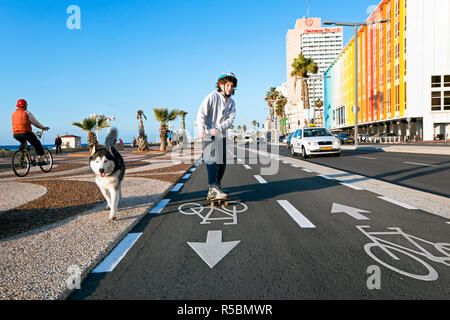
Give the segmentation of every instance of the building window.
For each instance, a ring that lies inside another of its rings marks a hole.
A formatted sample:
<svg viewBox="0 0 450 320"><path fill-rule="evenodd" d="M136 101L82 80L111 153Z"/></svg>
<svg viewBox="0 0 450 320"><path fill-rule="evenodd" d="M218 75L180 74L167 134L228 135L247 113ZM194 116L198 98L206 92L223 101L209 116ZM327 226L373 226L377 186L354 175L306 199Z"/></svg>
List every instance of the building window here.
<svg viewBox="0 0 450 320"><path fill-rule="evenodd" d="M404 108L406 111L407 107L407 84L405 81L404 86Z"/></svg>
<svg viewBox="0 0 450 320"><path fill-rule="evenodd" d="M404 43L404 54L408 53L407 52L407 40L405 36Z"/></svg>
<svg viewBox="0 0 450 320"><path fill-rule="evenodd" d="M387 92L386 102L387 112L389 115L391 112L391 89L388 89Z"/></svg>
<svg viewBox="0 0 450 320"><path fill-rule="evenodd" d="M399 86L398 84L395 88L395 110L396 112L400 111L400 95Z"/></svg>
<svg viewBox="0 0 450 320"><path fill-rule="evenodd" d="M444 87L450 87L450 75L444 75Z"/></svg>
<svg viewBox="0 0 450 320"><path fill-rule="evenodd" d="M396 66L395 64L395 80L398 80L400 76L400 67L398 63Z"/></svg>
<svg viewBox="0 0 450 320"><path fill-rule="evenodd" d="M450 91L444 91L443 94L444 106L444 110L450 110Z"/></svg>
<svg viewBox="0 0 450 320"><path fill-rule="evenodd" d="M441 109L441 91L434 91L436 92L432 92L431 105L431 110L434 111L440 111Z"/></svg>
<svg viewBox="0 0 450 320"><path fill-rule="evenodd" d="M405 59L404 64L404 74L406 77L407 73L407 62Z"/></svg>
<svg viewBox="0 0 450 320"><path fill-rule="evenodd" d="M440 88L441 86L441 76L432 76L432 88Z"/></svg>

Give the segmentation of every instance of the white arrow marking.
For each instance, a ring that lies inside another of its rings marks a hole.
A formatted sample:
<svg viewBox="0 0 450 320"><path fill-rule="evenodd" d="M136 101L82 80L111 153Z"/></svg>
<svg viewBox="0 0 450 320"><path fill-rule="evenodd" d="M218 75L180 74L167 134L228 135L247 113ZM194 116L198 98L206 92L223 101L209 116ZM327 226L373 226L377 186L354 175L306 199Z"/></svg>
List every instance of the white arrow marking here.
<svg viewBox="0 0 450 320"><path fill-rule="evenodd" d="M359 212L367 213L371 213L368 211L343 205L335 203L333 203L333 205L331 213L345 213L358 220L371 220Z"/></svg>
<svg viewBox="0 0 450 320"><path fill-rule="evenodd" d="M222 242L222 230L217 230L215 231L208 231L206 243L196 242L187 242L190 247L206 262L211 269L219 262L232 250L241 242L239 241Z"/></svg>

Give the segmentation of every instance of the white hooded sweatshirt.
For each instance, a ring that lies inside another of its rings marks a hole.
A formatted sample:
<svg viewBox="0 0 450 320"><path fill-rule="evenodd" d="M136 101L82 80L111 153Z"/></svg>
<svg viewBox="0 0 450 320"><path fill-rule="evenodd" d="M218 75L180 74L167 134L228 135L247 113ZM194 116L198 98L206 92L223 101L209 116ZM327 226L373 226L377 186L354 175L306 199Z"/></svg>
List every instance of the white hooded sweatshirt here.
<svg viewBox="0 0 450 320"><path fill-rule="evenodd" d="M197 122L200 133L204 132L209 135L211 129L216 129L219 135L226 137L227 129L233 124L236 114L235 104L233 99L230 96L227 100L221 93L216 90L209 94L202 103L198 111L197 118Z"/></svg>

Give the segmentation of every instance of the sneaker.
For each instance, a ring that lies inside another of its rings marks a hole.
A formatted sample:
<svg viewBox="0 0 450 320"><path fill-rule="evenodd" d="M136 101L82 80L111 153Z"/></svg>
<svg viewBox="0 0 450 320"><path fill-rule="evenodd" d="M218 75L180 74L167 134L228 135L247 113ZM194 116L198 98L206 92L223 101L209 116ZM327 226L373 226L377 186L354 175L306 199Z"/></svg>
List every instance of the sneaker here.
<svg viewBox="0 0 450 320"><path fill-rule="evenodd" d="M227 194L222 192L219 188L215 187L211 187L213 188L209 188L207 198L208 201L215 199L227 199Z"/></svg>
<svg viewBox="0 0 450 320"><path fill-rule="evenodd" d="M222 184L219 184L218 188L222 193L227 194L227 197L230 193L226 188L225 190L222 186Z"/></svg>

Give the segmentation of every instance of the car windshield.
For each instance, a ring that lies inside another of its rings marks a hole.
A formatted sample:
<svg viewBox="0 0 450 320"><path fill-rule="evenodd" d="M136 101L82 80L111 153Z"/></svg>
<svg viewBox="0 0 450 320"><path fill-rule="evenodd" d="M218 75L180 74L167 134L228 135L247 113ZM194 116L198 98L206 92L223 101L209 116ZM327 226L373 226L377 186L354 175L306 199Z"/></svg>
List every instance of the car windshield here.
<svg viewBox="0 0 450 320"><path fill-rule="evenodd" d="M305 129L304 132L304 137L310 137L327 136L332 136L332 134L327 130L323 128L319 128L315 129Z"/></svg>

